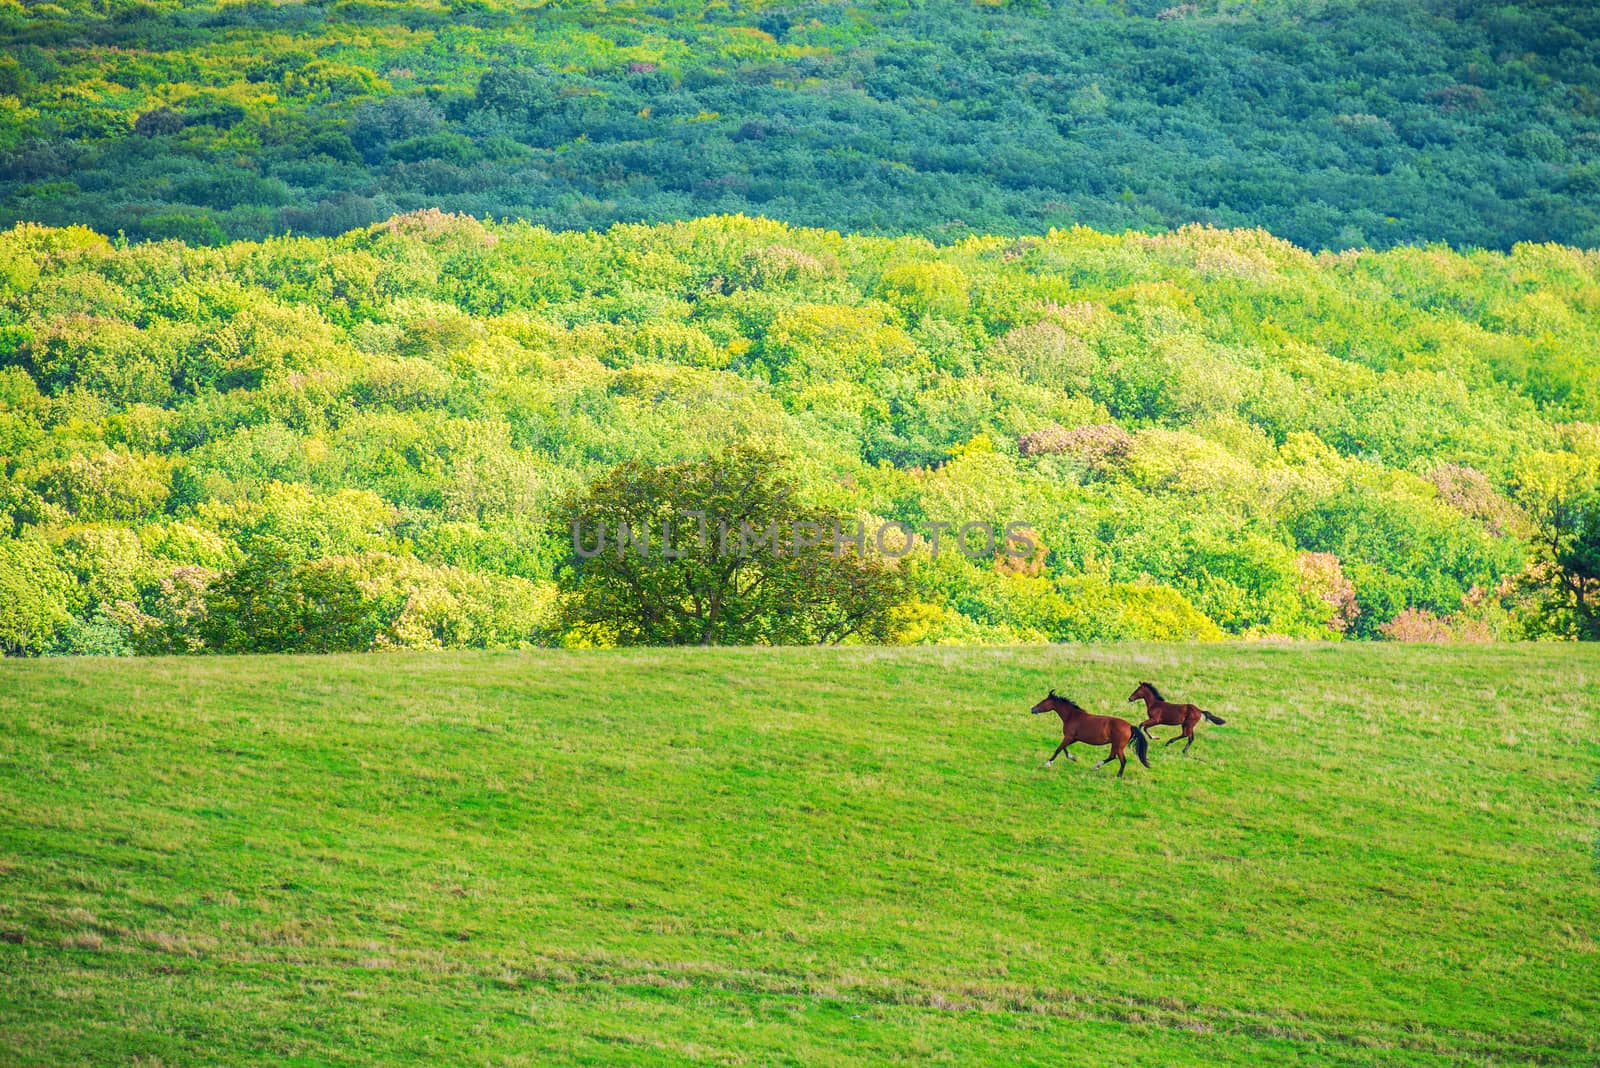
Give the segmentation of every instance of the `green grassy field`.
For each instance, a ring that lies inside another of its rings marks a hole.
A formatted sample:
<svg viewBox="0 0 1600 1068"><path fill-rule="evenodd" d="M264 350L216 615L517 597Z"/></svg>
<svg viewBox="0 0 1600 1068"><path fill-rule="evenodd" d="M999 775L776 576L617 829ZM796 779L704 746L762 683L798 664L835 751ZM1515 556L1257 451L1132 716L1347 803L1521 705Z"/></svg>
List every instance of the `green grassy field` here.
<svg viewBox="0 0 1600 1068"><path fill-rule="evenodd" d="M1599 649L1572 647L1231 646L929 650L735 650L5 662L0 668L0 1054L5 1063L862 1064L1593 1064L1600 1056ZM1026 710L1051 685L1097 711L1136 716L1124 699L1141 677L1228 719L1203 728L1190 758L1155 746L1152 769L1090 771L1092 761L1043 767L1060 725Z"/></svg>

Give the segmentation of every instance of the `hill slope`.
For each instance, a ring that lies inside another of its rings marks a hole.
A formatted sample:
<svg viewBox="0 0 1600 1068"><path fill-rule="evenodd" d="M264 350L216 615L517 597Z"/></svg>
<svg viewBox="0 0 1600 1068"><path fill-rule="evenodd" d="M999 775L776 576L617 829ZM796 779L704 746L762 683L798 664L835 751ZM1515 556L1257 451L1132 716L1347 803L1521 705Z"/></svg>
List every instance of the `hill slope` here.
<svg viewBox="0 0 1600 1068"><path fill-rule="evenodd" d="M188 0L65 0L60 4L0 4L0 217L209 242L292 231L334 234L418 207L523 218L564 229L742 211L806 225L951 238L981 231L1017 235L1077 223L1115 231L1192 223L1261 227L1311 249L1435 241L1504 249L1521 240L1600 245L1600 72L1595 5L1565 2L1295 3L1037 2L528 4L507 0L311 4Z"/></svg>
<svg viewBox="0 0 1600 1068"><path fill-rule="evenodd" d="M1025 1064L1592 1064L1600 1050L1600 885L1594 866L1600 654L1591 648L1127 647L1006 650L738 650L2 663L0 678L0 1036L22 1062L302 1063L849 1064L906 1059ZM1116 711L1141 677L1221 713L1186 760L1163 748L1120 781L1083 763L1041 767L1060 726L1025 711L1052 684L1098 711Z"/></svg>

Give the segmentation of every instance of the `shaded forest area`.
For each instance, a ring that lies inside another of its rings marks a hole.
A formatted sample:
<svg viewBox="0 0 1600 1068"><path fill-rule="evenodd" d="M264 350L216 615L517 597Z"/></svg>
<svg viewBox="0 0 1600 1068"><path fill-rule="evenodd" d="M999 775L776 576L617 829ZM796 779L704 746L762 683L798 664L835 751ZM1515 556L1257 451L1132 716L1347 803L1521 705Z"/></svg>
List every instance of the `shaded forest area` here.
<svg viewBox="0 0 1600 1068"><path fill-rule="evenodd" d="M863 233L917 233L943 242L978 233L1017 235L1080 222L1105 231L1166 229L1189 222L1260 227L1310 250L1430 242L1505 250L1521 240L1600 245L1600 9L1586 3L1084 3L651 3L522 5L495 0L407 3L67 2L0 7L0 220L88 225L105 234L210 244L291 232L330 236L423 206L576 229L738 212Z"/></svg>

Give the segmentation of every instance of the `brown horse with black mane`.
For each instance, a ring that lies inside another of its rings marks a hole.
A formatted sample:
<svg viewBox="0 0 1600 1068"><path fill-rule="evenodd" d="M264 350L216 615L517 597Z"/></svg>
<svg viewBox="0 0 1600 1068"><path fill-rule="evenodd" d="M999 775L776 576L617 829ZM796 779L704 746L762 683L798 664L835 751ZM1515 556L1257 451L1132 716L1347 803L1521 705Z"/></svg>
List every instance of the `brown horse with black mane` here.
<svg viewBox="0 0 1600 1068"><path fill-rule="evenodd" d="M1154 685L1148 682L1141 682L1127 701L1145 700L1148 717L1141 726L1145 730L1157 725L1173 725L1181 727L1181 733L1168 740L1165 744L1169 745L1181 739L1187 739L1182 753L1187 753L1194 740L1194 727L1203 719L1221 726L1226 721L1192 704L1180 704L1166 701Z"/></svg>
<svg viewBox="0 0 1600 1068"><path fill-rule="evenodd" d="M1094 766L1098 769L1114 759L1120 761L1118 777L1122 776L1126 767L1125 749L1131 739L1137 757L1144 766L1149 767L1147 737L1141 729L1120 718L1090 714L1070 699L1060 697L1052 689L1046 698L1030 709L1034 715L1053 710L1060 717L1063 727L1063 741L1046 762L1047 767L1052 765L1056 755L1065 753L1068 759L1076 759L1068 749L1075 741L1091 745L1111 745L1111 755Z"/></svg>

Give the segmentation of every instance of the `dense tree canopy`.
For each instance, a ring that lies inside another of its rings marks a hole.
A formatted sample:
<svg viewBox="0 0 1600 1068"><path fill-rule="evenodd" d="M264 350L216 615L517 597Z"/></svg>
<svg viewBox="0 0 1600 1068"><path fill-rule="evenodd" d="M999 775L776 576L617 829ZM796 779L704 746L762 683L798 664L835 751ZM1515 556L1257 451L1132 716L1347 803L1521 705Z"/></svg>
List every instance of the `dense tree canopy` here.
<svg viewBox="0 0 1600 1068"><path fill-rule="evenodd" d="M1546 244L1464 254L1437 247L1313 255L1261 232L1188 227L1162 236L1071 230L954 242L854 237L734 216L579 234L428 211L331 238L283 238L215 247L116 243L83 228L17 227L0 235L0 641L6 653L485 646L620 640L572 615L570 507L620 466L644 475L749 446L774 453L773 472L814 513L910 527L917 540L891 567L901 593L881 637L902 642L977 642L1242 635L1353 637L1576 635L1589 623L1558 581L1593 580L1592 495L1600 465L1600 254ZM1041 550L1027 558L932 551L938 529L1027 522ZM757 640L825 639L821 629Z"/></svg>
<svg viewBox="0 0 1600 1068"><path fill-rule="evenodd" d="M1312 250L1428 242L1505 249L1522 240L1600 245L1600 8L1563 0L1486 4L1455 0L1328 0L1311 3L1139 0L796 2L515 3L508 0L319 3L207 0L63 0L58 4L0 4L0 223L23 219L202 244L289 232L332 235L422 206L580 228L735 211L857 232L918 233L943 241L982 232L1018 235L1081 222L1103 230L1160 229L1191 222L1260 227Z"/></svg>

